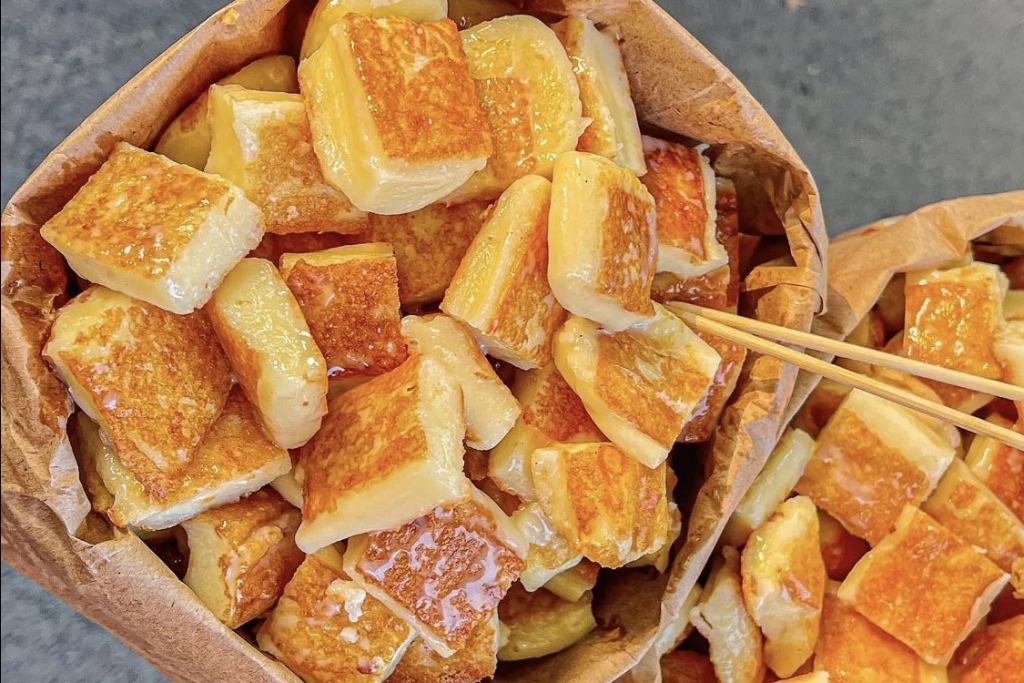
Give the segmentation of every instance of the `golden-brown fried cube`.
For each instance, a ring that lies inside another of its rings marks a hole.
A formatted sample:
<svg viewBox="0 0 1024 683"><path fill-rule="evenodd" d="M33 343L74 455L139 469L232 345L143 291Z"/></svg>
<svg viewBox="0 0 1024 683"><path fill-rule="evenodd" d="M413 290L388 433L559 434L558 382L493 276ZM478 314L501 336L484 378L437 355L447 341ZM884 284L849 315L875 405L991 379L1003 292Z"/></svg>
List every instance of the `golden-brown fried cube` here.
<svg viewBox="0 0 1024 683"><path fill-rule="evenodd" d="M663 463L652 470L631 458L611 443L587 443L583 444L558 444L536 450L531 456L531 467L539 503L556 532L568 541L570 548L605 567L619 567L658 550L667 542L669 521L665 467Z"/></svg>
<svg viewBox="0 0 1024 683"><path fill-rule="evenodd" d="M171 474L130 467L107 442L95 422L80 414L73 421L72 426L78 437L76 446L89 451L85 459L93 462L107 490L113 494L113 503L105 512L113 523L122 527L129 526L143 530L159 530L169 528L210 508L229 503L257 490L288 471L291 465L287 452L269 441L263 433L253 410L241 390L236 388L231 393L223 410L187 464Z"/></svg>
<svg viewBox="0 0 1024 683"><path fill-rule="evenodd" d="M109 289L94 285L60 309L43 352L82 410L99 423L121 462L147 487L157 486L158 481L186 467L225 405L232 383L227 359L221 351L205 312L177 315Z"/></svg>
<svg viewBox="0 0 1024 683"><path fill-rule="evenodd" d="M829 578L836 581L842 581L857 562L866 554L869 549L867 542L851 534L834 518L823 511L818 510L819 530L819 542L826 571Z"/></svg>
<svg viewBox="0 0 1024 683"><path fill-rule="evenodd" d="M312 12L305 30L301 50L301 59L305 59L315 52L328 37L331 27L341 21L345 14L355 13L371 17L401 16L416 22L435 22L446 18L446 0L320 0Z"/></svg>
<svg viewBox="0 0 1024 683"><path fill-rule="evenodd" d="M592 598L590 593L585 594L578 602L569 602L544 589L529 593L519 584L514 584L498 607L501 624L509 629L508 641L498 650L497 657L499 661L516 661L544 656L564 650L583 638L597 627L591 606Z"/></svg>
<svg viewBox="0 0 1024 683"><path fill-rule="evenodd" d="M958 391L966 391L959 388L928 381L902 371L878 366L868 366L868 374L882 382L907 391L927 400L943 404L943 399L939 392L941 387L949 386ZM954 449L959 454L962 444L962 438L959 431L955 426L937 418L915 412L914 415L924 424L930 428ZM985 401L991 401L993 397L988 397Z"/></svg>
<svg viewBox="0 0 1024 683"><path fill-rule="evenodd" d="M383 604L353 582L343 569L340 554L332 547L326 547L314 555L308 555L285 588L282 598L257 632L256 639L260 649L274 656L308 683L332 683L339 681L358 683L380 683L388 678L415 637L415 632Z"/></svg>
<svg viewBox="0 0 1024 683"><path fill-rule="evenodd" d="M668 567L671 556L672 547L678 539L682 530L682 516L677 504L671 500L671 491L668 505L669 521L666 541L661 548L628 564L629 567L654 567L659 574L665 572Z"/></svg>
<svg viewBox="0 0 1024 683"><path fill-rule="evenodd" d="M461 323L445 315L435 315L430 317L406 316L401 323L401 330L413 352L427 355L437 360L460 385L463 396L466 427L466 443L471 448L485 450L492 448L502 440L518 419L520 411L519 403L507 386L503 383L481 351L469 330Z"/></svg>
<svg viewBox="0 0 1024 683"><path fill-rule="evenodd" d="M391 216L370 214L368 239L392 244L397 262L400 298L402 305L434 303L441 300L467 250L483 224L484 213L489 204L485 202L470 202L451 206L435 203L415 212Z"/></svg>
<svg viewBox="0 0 1024 683"><path fill-rule="evenodd" d="M64 255L72 269L85 280L116 290L174 313L187 314L205 304L233 266L258 244L263 234L259 209L236 187L221 178L201 172L122 142L117 144L107 160L66 205L41 228L42 237Z"/></svg>
<svg viewBox="0 0 1024 683"><path fill-rule="evenodd" d="M719 354L664 307L655 303L655 317L619 333L610 332L583 318L572 316L556 336L555 357L557 368L582 401L594 422L607 437L631 456L651 468L664 461L686 423L692 416L713 382L721 361Z"/></svg>
<svg viewBox="0 0 1024 683"><path fill-rule="evenodd" d="M343 192L358 209L381 214L400 214L420 209L451 193L485 165L492 151L491 136L477 98L468 63L455 24L448 19L419 25L405 18L391 16L374 18L349 13L339 18L320 47L299 65L300 87L307 106L314 146L327 181Z"/></svg>
<svg viewBox="0 0 1024 683"><path fill-rule="evenodd" d="M552 27L563 44L570 59L579 86L583 117L591 121L577 141L577 150L601 155L640 176L647 172L639 125L617 36L608 29L599 30L590 19L580 16L570 16Z"/></svg>
<svg viewBox="0 0 1024 683"><path fill-rule="evenodd" d="M304 473L303 523L297 534L297 544L307 553L357 534L399 527L433 510L436 506L466 500L474 487L462 473L463 440L465 431L461 390L439 362L425 356L414 356L396 369L331 399L323 427L300 452Z"/></svg>
<svg viewBox="0 0 1024 683"><path fill-rule="evenodd" d="M304 556L294 543L294 535L301 519L301 513L272 490L263 489L237 502L208 510L181 524L188 538L189 558L188 569L183 580L220 621L234 629L263 614L276 603Z"/></svg>
<svg viewBox="0 0 1024 683"><path fill-rule="evenodd" d="M660 660L661 675L663 683L719 683L713 665L707 655L688 650L677 650L665 653Z"/></svg>
<svg viewBox="0 0 1024 683"><path fill-rule="evenodd" d="M1021 672L1021 664L1024 660L1024 614L1000 623L989 625L974 632L963 644L956 654L949 667L949 683L1009 683L1019 679Z"/></svg>
<svg viewBox="0 0 1024 683"><path fill-rule="evenodd" d="M787 498L802 475L814 449L814 442L803 430L791 429L784 434L768 458L764 467L737 506L730 518L722 535L722 543L737 548L745 544L752 531L764 524L783 501Z"/></svg>
<svg viewBox="0 0 1024 683"><path fill-rule="evenodd" d="M281 258L281 275L298 302L314 340L325 357L328 379L338 382L376 376L398 367L408 356L407 344L402 334L396 260L388 244L370 243L345 246L304 254L284 254Z"/></svg>
<svg viewBox="0 0 1024 683"><path fill-rule="evenodd" d="M463 648L446 658L440 655L421 638L415 641L404 654L398 666L388 679L388 683L475 683L493 676L497 666L497 653L500 646L501 632L496 608L490 618L484 621L472 632Z"/></svg>
<svg viewBox="0 0 1024 683"><path fill-rule="evenodd" d="M540 176L530 175L518 180L507 189L489 213L454 276L441 304L441 309L449 315L464 322L474 330L490 355L525 370L548 365L552 358L552 337L566 317L548 284L548 223L551 183Z"/></svg>
<svg viewBox="0 0 1024 683"><path fill-rule="evenodd" d="M997 329L993 349L995 355L1002 367L1002 380L1018 387L1024 387L1024 320L1019 321L1005 321Z"/></svg>
<svg viewBox="0 0 1024 683"><path fill-rule="evenodd" d="M946 683L945 668L926 664L913 651L885 632L836 597L837 583L831 582L827 588L824 597L821 626L815 649L814 671L827 672L831 683Z"/></svg>
<svg viewBox="0 0 1024 683"><path fill-rule="evenodd" d="M586 123L582 116L579 88L569 60L555 33L537 18L518 14L487 21L460 33L479 101L483 109L493 141L493 154L487 161L487 165L449 198L451 202L495 198L515 181L529 173L551 178L554 161L561 153L574 150Z"/></svg>
<svg viewBox="0 0 1024 683"><path fill-rule="evenodd" d="M596 585L601 566L584 558L577 564L552 577L544 586L545 589L565 600L576 602L580 600L587 591L593 590Z"/></svg>
<svg viewBox="0 0 1024 683"><path fill-rule="evenodd" d="M932 490L954 456L954 449L909 411L862 391L853 390L819 435L814 452L795 488L798 493L809 496L817 506L836 518L848 531L874 545L888 534L904 506L920 504Z"/></svg>
<svg viewBox="0 0 1024 683"><path fill-rule="evenodd" d="M559 303L571 313L591 320L612 331L619 331L656 315L651 300L651 285L658 259L658 250L654 200L648 190L633 173L600 156L577 151L560 155L554 166L548 236L549 241L548 278L553 292Z"/></svg>
<svg viewBox="0 0 1024 683"><path fill-rule="evenodd" d="M960 643L987 613L991 603L1007 583L1009 577L971 546L957 538L953 533L916 508L907 506L896 521L896 530L876 544L854 568L843 582L837 593L839 598L877 626L913 650L927 663L943 666L947 664Z"/></svg>
<svg viewBox="0 0 1024 683"><path fill-rule="evenodd" d="M489 454L488 475L504 490L528 501L536 500L529 464L530 457L535 449L557 443L575 443L605 441L604 437L591 418L579 398L558 371L553 362L542 368L517 372L511 390L522 406L522 414L509 433Z"/></svg>
<svg viewBox="0 0 1024 683"><path fill-rule="evenodd" d="M903 353L906 357L989 378L999 378L1001 373L999 361L994 352L996 330L1002 321L1002 304L1008 285L1006 277L996 265L982 263L974 263L965 266L934 271L907 274L905 326Z"/></svg>
<svg viewBox="0 0 1024 683"><path fill-rule="evenodd" d="M365 589L414 626L429 647L446 657L463 648L481 623L488 622L501 599L521 572L527 545L505 514L485 495L474 490L470 499L459 504L438 506L427 514L399 527L352 538L345 554L345 568Z"/></svg>
<svg viewBox="0 0 1024 683"><path fill-rule="evenodd" d="M1024 558L1024 523L977 478L963 461L954 459L930 497L921 505L921 509L964 541L984 551L985 556L1005 572L1010 572L1014 561Z"/></svg>
<svg viewBox="0 0 1024 683"><path fill-rule="evenodd" d="M648 172L641 180L654 198L657 209L658 271L670 273L681 278L692 278L702 275L728 264L728 254L717 238L716 193L715 177L709 163L700 150L644 136L643 143Z"/></svg>
<svg viewBox="0 0 1024 683"><path fill-rule="evenodd" d="M531 502L521 507L511 515L512 522L529 545L519 580L526 591L535 591L545 586L556 576L579 564L583 556L574 548L553 527L552 523L545 515L539 503Z"/></svg>
<svg viewBox="0 0 1024 683"><path fill-rule="evenodd" d="M685 424L677 440L681 443L697 443L709 441L713 435L726 405L736 387L747 353L746 347L703 332L696 332L697 336L718 353L721 360L710 387L700 400L692 416Z"/></svg>
<svg viewBox="0 0 1024 683"><path fill-rule="evenodd" d="M1024 452L985 436L978 435L974 437L965 459L966 464L984 485L1015 513L1018 519L1024 520ZM1015 428L1009 421L996 414L987 419L998 425L1009 428L1013 427L1018 431L1024 431L1024 420L1018 422Z"/></svg>
<svg viewBox="0 0 1024 683"><path fill-rule="evenodd" d="M295 448L307 442L319 428L326 409L327 365L310 332L301 308L276 267L266 260L246 258L242 260L228 276L215 294L208 311L213 327L240 384L258 412L265 429L273 441L284 448Z"/></svg>
<svg viewBox="0 0 1024 683"><path fill-rule="evenodd" d="M365 214L355 209L345 195L326 183L313 147L306 110L301 95L247 90L239 86L214 86L209 91L209 106L212 143L205 171L223 177L243 190L247 198L261 209L265 230L270 233L315 232L328 231L346 233L358 233L365 225Z"/></svg>
<svg viewBox="0 0 1024 683"><path fill-rule="evenodd" d="M809 498L799 496L783 502L769 519L752 533L743 550L741 561L742 591L747 610L764 635L764 661L777 676L791 677L811 657L819 630L826 574L818 539L818 513Z"/></svg>
<svg viewBox="0 0 1024 683"><path fill-rule="evenodd" d="M762 653L762 634L746 610L742 594L739 556L734 548L727 546L722 549L722 557L716 560L712 573L703 589L699 603L691 612L691 619L698 632L709 640L711 660L719 683L761 683L765 670Z"/></svg>

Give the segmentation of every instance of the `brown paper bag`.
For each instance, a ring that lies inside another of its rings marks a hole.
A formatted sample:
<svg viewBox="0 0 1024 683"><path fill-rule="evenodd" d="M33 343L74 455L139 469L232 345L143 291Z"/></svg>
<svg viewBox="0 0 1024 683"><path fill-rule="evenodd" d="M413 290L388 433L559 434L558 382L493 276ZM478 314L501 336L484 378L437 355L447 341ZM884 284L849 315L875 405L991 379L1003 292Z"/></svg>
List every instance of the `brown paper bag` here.
<svg viewBox="0 0 1024 683"><path fill-rule="evenodd" d="M216 79L265 54L296 49L310 6L285 0L238 0L184 37L124 86L51 153L14 196L3 212L2 355L2 557L7 562L113 633L176 681L296 681L296 677L219 623L141 540L91 513L64 427L73 405L39 356L55 311L67 294L64 262L38 235L39 227L67 201L121 139L148 148L171 118ZM716 172L736 181L743 232L776 236L790 256L754 268L746 277L743 309L767 321L807 330L822 303L826 235L814 181L786 139L755 100L713 56L650 0L600 0L579 3L542 0L533 11L555 14L584 11L597 20L617 25L625 40L625 56L640 119L649 126L710 144ZM598 598L600 628L587 639L559 655L508 669L503 681L610 681L639 662L662 623L673 617L708 558L726 519L759 469L777 436L797 373L768 358L751 359L708 453L704 469L680 486L695 491L686 536L669 572L661 578L640 570L623 572Z"/></svg>

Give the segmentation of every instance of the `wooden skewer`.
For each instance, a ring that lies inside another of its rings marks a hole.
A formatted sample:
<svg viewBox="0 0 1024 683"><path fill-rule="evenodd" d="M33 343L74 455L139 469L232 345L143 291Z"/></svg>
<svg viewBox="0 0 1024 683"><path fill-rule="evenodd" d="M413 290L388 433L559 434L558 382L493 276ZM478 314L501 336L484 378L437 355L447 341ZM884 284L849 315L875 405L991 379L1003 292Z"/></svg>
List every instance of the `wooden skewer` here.
<svg viewBox="0 0 1024 683"><path fill-rule="evenodd" d="M1012 430L926 399L907 391L813 357L769 340L764 339L692 311L689 305L680 306L674 302L667 306L694 330L717 336L742 345L750 349L778 359L813 373L886 399L903 406L955 425L976 434L987 436L1019 449L1024 449L1024 435Z"/></svg>
<svg viewBox="0 0 1024 683"><path fill-rule="evenodd" d="M673 301L670 306L677 311L684 311L761 337L818 351L843 358L902 371L912 375L1015 401L1024 402L1024 387L1017 387L1011 384L956 371L869 348L771 324L729 313Z"/></svg>

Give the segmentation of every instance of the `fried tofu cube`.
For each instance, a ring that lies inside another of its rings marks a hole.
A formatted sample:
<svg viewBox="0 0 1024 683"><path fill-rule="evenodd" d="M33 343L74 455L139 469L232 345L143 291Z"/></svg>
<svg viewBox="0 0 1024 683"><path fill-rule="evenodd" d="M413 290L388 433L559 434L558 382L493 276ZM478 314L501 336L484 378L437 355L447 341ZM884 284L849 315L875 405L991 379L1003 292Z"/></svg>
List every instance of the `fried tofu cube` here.
<svg viewBox="0 0 1024 683"><path fill-rule="evenodd" d="M628 564L629 567L654 567L659 574L664 573L669 565L672 547L681 535L682 527L682 518L681 513L676 503L670 498L668 505L669 517L668 533L666 541L659 550L638 559Z"/></svg>
<svg viewBox="0 0 1024 683"><path fill-rule="evenodd" d="M297 300L274 265L265 260L246 258L239 263L216 292L208 309L210 319L240 384L260 415L264 428L273 441L284 448L295 448L307 442L320 428L322 417L326 411L327 369L324 357L315 343Z"/></svg>
<svg viewBox="0 0 1024 683"><path fill-rule="evenodd" d="M87 451L86 459L94 463L106 489L113 494L113 503L105 513L115 525L153 531L170 528L208 509L233 502L261 488L290 469L291 463L287 452L269 441L262 431L252 408L242 392L236 388L231 393L223 410L186 466L169 474L128 465L114 448L110 447L95 422L82 415L74 419L73 426L78 435L77 446Z"/></svg>
<svg viewBox="0 0 1024 683"><path fill-rule="evenodd" d="M559 371L580 398L594 422L610 440L647 467L654 467L664 461L685 425L691 418L713 382L721 361L720 355L668 310L656 304L654 317L622 332L614 333L601 328L594 322L575 316L571 317L556 336L555 361Z"/></svg>
<svg viewBox="0 0 1024 683"><path fill-rule="evenodd" d="M877 683L884 681L891 683L946 683L945 668L926 664L909 648L879 628L835 596L838 583L830 582L824 596L821 625L815 649L814 671L829 673L831 683Z"/></svg>
<svg viewBox="0 0 1024 683"><path fill-rule="evenodd" d="M960 643L988 612L991 603L1007 583L1010 577L976 550L917 508L907 506L896 521L896 530L879 542L852 570L838 590L838 597L877 626L910 648L927 663L942 666L948 663Z"/></svg>
<svg viewBox="0 0 1024 683"><path fill-rule="evenodd" d="M443 312L471 326L490 355L525 370L548 365L552 358L552 338L566 315L554 296L548 282L548 222L551 183L540 176L530 175L518 180L507 189L487 216L481 229L466 253L441 303Z"/></svg>
<svg viewBox="0 0 1024 683"><path fill-rule="evenodd" d="M488 462L488 475L502 489L526 501L536 500L529 463L533 450L556 443L578 443L604 441L604 437L591 418L579 398L558 371L554 363L535 370L517 372L511 390L522 406L522 413L508 435L490 451Z"/></svg>
<svg viewBox="0 0 1024 683"><path fill-rule="evenodd" d="M1018 519L1024 520L1024 452L989 437L978 435L973 440L965 458L965 462L980 481L995 495L1014 512ZM1009 428L1014 426L1008 420L995 415L987 419L998 425ZM1015 428L1018 432L1024 430L1024 421L1020 421Z"/></svg>
<svg viewBox="0 0 1024 683"><path fill-rule="evenodd" d="M498 607L501 622L509 631L508 641L501 647L497 654L498 661L516 661L540 657L559 652L578 642L597 627L591 606L593 597L588 593L577 602L569 602L544 589L529 593L519 584L514 584Z"/></svg>
<svg viewBox="0 0 1024 683"><path fill-rule="evenodd" d="M1024 387L1024 320L1020 321L1006 321L997 329L994 343L993 350L1002 367L1002 380L1018 387Z"/></svg>
<svg viewBox="0 0 1024 683"><path fill-rule="evenodd" d="M1005 321L1024 321L1024 289L1011 289L1007 291L1003 304L1003 313Z"/></svg>
<svg viewBox="0 0 1024 683"><path fill-rule="evenodd" d="M544 585L545 589L565 600L576 602L583 598L585 593L594 589L596 585L600 570L600 565L583 558L579 563L554 576Z"/></svg>
<svg viewBox="0 0 1024 683"><path fill-rule="evenodd" d="M1000 362L994 351L996 332L1002 320L1002 303L1008 287L1007 278L996 265L982 263L974 263L965 266L936 271L908 273L905 293L906 305L903 355L909 358L997 380L1001 374Z"/></svg>
<svg viewBox="0 0 1024 683"><path fill-rule="evenodd" d="M810 497L816 506L832 515L851 533L874 545L889 533L904 506L920 504L931 492L954 456L954 449L908 410L859 390L853 390L819 435L814 452L795 488L796 492Z"/></svg>
<svg viewBox="0 0 1024 683"><path fill-rule="evenodd" d="M307 322L313 339L325 358L328 378L333 382L377 376L400 366L408 356L407 343L402 334L396 260L389 245L380 242L345 246L304 254L284 254L281 258L281 274L298 303Z"/></svg>
<svg viewBox="0 0 1024 683"><path fill-rule="evenodd" d="M428 317L408 316L402 319L401 330L413 351L436 359L459 384L463 394L466 429L466 442L469 447L482 450L490 449L502 440L515 423L520 413L519 403L507 386L503 383L481 351L468 329L459 322L442 314Z"/></svg>
<svg viewBox="0 0 1024 683"><path fill-rule="evenodd" d="M718 683L714 668L708 656L691 650L677 650L665 653L660 660L661 677L664 683Z"/></svg>
<svg viewBox="0 0 1024 683"><path fill-rule="evenodd" d="M301 513L272 490L263 489L237 502L208 510L181 524L188 538L189 562L184 581L217 618L230 628L235 629L268 611L283 593L285 586L304 559L304 554L295 546L294 535L301 519Z"/></svg>
<svg viewBox="0 0 1024 683"><path fill-rule="evenodd" d="M783 502L766 522L753 531L742 552L741 567L743 596L749 613L764 635L764 661L777 676L790 677L811 657L819 631L826 574L818 539L818 513L809 498L799 496Z"/></svg>
<svg viewBox="0 0 1024 683"><path fill-rule="evenodd" d="M667 541L669 521L665 467L663 463L652 470L631 458L612 443L587 443L583 444L558 444L533 451L531 465L539 504L555 531L567 540L571 549L605 567L616 568L659 550Z"/></svg>
<svg viewBox="0 0 1024 683"><path fill-rule="evenodd" d="M802 430L790 429L783 436L773 450L762 469L732 514L723 532L721 543L737 547L744 545L753 530L764 524L789 495L803 474L814 449L814 441Z"/></svg>
<svg viewBox="0 0 1024 683"><path fill-rule="evenodd" d="M332 396L323 427L299 453L304 472L303 523L297 534L298 546L308 553L357 534L396 528L432 511L437 505L466 501L474 487L462 472L465 427L462 396L457 381L449 376L443 365L426 356L413 356L398 368L339 395Z"/></svg>
<svg viewBox="0 0 1024 683"><path fill-rule="evenodd" d="M403 17L419 23L440 21L447 16L446 0L319 0L310 17L304 33L301 50L301 59L305 59L314 53L328 37L331 27L336 24L348 13L354 13L371 17L383 17L392 16Z"/></svg>
<svg viewBox="0 0 1024 683"><path fill-rule="evenodd" d="M493 153L483 170L477 173L448 200L454 202L478 199L493 200L514 182L525 175L534 174L550 179L556 158L562 153L574 150L586 123L582 115L579 87L570 61L555 33L537 18L520 14L487 21L460 32L479 101L493 140Z"/></svg>
<svg viewBox="0 0 1024 683"><path fill-rule="evenodd" d="M263 234L259 209L236 187L221 178L201 172L122 142L117 144L108 159L63 208L41 227L41 236L63 254L74 271L87 281L101 285L175 313L185 314L205 305L230 270L260 242Z"/></svg>
<svg viewBox="0 0 1024 683"><path fill-rule="evenodd" d="M420 209L446 196L485 166L493 148L485 117L478 103L466 56L455 24L448 19L419 25L408 19L392 16L373 18L349 13L339 18L320 47L299 65L300 88L307 106L314 146L326 179L361 210L382 214L400 214Z"/></svg>
<svg viewBox="0 0 1024 683"><path fill-rule="evenodd" d="M558 302L571 313L591 320L612 331L620 331L656 315L651 299L651 286L658 258L654 199L634 174L597 155L573 152L560 155L554 166L548 234L548 280Z"/></svg>
<svg viewBox="0 0 1024 683"><path fill-rule="evenodd" d="M209 90L210 123L212 131L211 148L205 171L226 179L243 190L247 198L261 209L265 231L277 234L330 231L344 233L358 233L365 225L365 214L357 210L341 192L326 183L313 147L305 105L300 95L249 90L236 86L213 86Z"/></svg>
<svg viewBox="0 0 1024 683"><path fill-rule="evenodd" d="M867 542L851 534L834 518L819 509L818 513L819 529L819 542L826 571L829 578L836 581L842 581L857 562L866 554L869 549Z"/></svg>
<svg viewBox="0 0 1024 683"><path fill-rule="evenodd" d="M60 309L42 354L50 362L80 408L99 424L122 463L148 486L188 465L226 403L232 383L229 366L204 312L180 316L101 286L92 286Z"/></svg>
<svg viewBox="0 0 1024 683"><path fill-rule="evenodd" d="M341 557L335 547L326 547L314 555L307 556L285 588L282 598L257 631L256 638L259 647L279 660L308 683L331 683L341 680L357 683L380 683L388 678L415 637L415 632L399 617L352 581L343 569Z"/></svg>
<svg viewBox="0 0 1024 683"><path fill-rule="evenodd" d="M452 206L436 203L415 212L391 216L371 214L369 218L368 240L390 243L393 247L398 267L399 294L402 305L431 304L442 299L460 263L483 224L484 213L489 206L488 202L471 202Z"/></svg>
<svg viewBox="0 0 1024 683"><path fill-rule="evenodd" d="M850 387L826 378L822 378L791 421L792 426L805 432L812 438L817 438L821 431L851 391Z"/></svg>
<svg viewBox="0 0 1024 683"><path fill-rule="evenodd" d="M746 347L706 333L696 332L697 336L718 353L721 360L710 387L698 403L691 418L687 421L677 441L681 443L699 443L711 440L726 405L737 385L747 353Z"/></svg>
<svg viewBox="0 0 1024 683"><path fill-rule="evenodd" d="M609 29L599 30L590 19L580 16L570 16L553 26L569 57L579 86L583 117L591 121L577 141L577 150L602 155L641 177L647 170L639 126L618 39Z"/></svg>
<svg viewBox="0 0 1024 683"><path fill-rule="evenodd" d="M1024 525L1007 506L986 487L963 461L954 459L930 497L921 505L921 509L962 540L975 547L983 550L987 558L1005 572L1009 573L1015 561L1024 559Z"/></svg>
<svg viewBox="0 0 1024 683"><path fill-rule="evenodd" d="M1024 660L1024 614L1000 623L988 625L974 632L961 646L949 667L949 683L1008 683L1019 677L1021 664Z"/></svg>
<svg viewBox="0 0 1024 683"><path fill-rule="evenodd" d="M959 388L928 381L902 371L878 366L868 366L867 374L882 382L907 391L927 400L939 403L945 403L939 392L941 387L946 387L958 391L966 391ZM959 453L962 443L962 438L956 426L942 420L915 411L914 415ZM993 397L987 397L986 402L991 401Z"/></svg>
<svg viewBox="0 0 1024 683"><path fill-rule="evenodd" d="M499 622L497 608L490 618L482 622L472 633L463 648L446 658L440 655L421 638L413 642L400 661L398 666L388 679L388 683L475 683L493 676L497 667L497 658L502 632Z"/></svg>
<svg viewBox="0 0 1024 683"><path fill-rule="evenodd" d="M719 683L761 683L765 670L762 653L762 633L746 610L742 593L739 556L734 548L727 546L722 549L722 557L716 560L712 573L703 589L699 603L691 612L691 619L698 632L710 642L710 658Z"/></svg>
<svg viewBox="0 0 1024 683"><path fill-rule="evenodd" d="M345 554L345 568L365 589L414 626L427 645L444 657L448 657L465 646L478 627L490 619L499 602L523 569L527 545L507 516L485 495L474 490L469 500L453 505L440 505L421 517L401 526L352 538Z"/></svg>
<svg viewBox="0 0 1024 683"><path fill-rule="evenodd" d="M545 515L539 503L531 502L516 510L511 516L511 520L522 536L529 544L524 567L518 579L526 590L532 592L544 587L556 576L579 564L583 556L569 545L568 541L555 530L551 522Z"/></svg>
<svg viewBox="0 0 1024 683"><path fill-rule="evenodd" d="M208 119L208 92L204 92L172 121L157 142L154 151L175 161L200 170L204 169L210 152L212 135ZM217 85L236 85L252 90L292 93L298 93L298 86L295 59L288 55L272 55L255 60L238 71L218 81Z"/></svg>

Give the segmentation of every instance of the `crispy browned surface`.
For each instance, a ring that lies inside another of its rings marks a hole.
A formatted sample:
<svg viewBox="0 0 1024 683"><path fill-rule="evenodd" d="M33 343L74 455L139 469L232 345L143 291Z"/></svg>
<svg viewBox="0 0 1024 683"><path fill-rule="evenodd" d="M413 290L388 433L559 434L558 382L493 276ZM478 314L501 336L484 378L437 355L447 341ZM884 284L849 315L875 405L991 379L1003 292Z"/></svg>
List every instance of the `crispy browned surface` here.
<svg viewBox="0 0 1024 683"><path fill-rule="evenodd" d="M958 650L949 668L950 683L1009 683L1020 680L1024 663L1024 616L1018 616L1000 623L988 626L973 633Z"/></svg>
<svg viewBox="0 0 1024 683"><path fill-rule="evenodd" d="M644 150L648 171L641 180L654 197L658 213L657 228L659 244L685 250L701 260L706 256L705 231L708 219L708 212L704 199L703 177L699 161L700 154L697 150L676 144L666 143L658 148Z"/></svg>
<svg viewBox="0 0 1024 683"><path fill-rule="evenodd" d="M421 630L425 629L455 650L464 647L476 629L488 619L524 566L523 560L504 541L489 510L474 500L459 505L436 508L433 512L397 529L370 534L365 551L355 564L354 569L366 583L379 589L414 616Z"/></svg>
<svg viewBox="0 0 1024 683"><path fill-rule="evenodd" d="M717 683L718 679L716 677L713 666L707 656L693 651L685 650L674 650L664 655L661 659L661 671L663 683Z"/></svg>
<svg viewBox="0 0 1024 683"><path fill-rule="evenodd" d="M464 647L448 658L443 658L420 639L412 643L392 675L387 679L389 683L474 683L494 675L497 663L496 654L497 636L495 632L496 622L490 619L482 622L470 635Z"/></svg>
<svg viewBox="0 0 1024 683"><path fill-rule="evenodd" d="M984 482L989 489L1016 514L1018 518L1024 520L1024 452L1002 443L994 449L991 458L991 471ZM1020 420L1014 428L1018 431L1024 431L1024 420Z"/></svg>
<svg viewBox="0 0 1024 683"><path fill-rule="evenodd" d="M489 156L492 150L490 135L469 74L469 68L457 28L451 20L421 24L397 17L375 19L349 13L342 19L357 66L358 77L366 94L369 108L378 130L385 155L414 163L454 159L471 159Z"/></svg>
<svg viewBox="0 0 1024 683"><path fill-rule="evenodd" d="M231 188L227 182L172 162L160 156L125 146L117 146L106 161L67 205L43 226L41 233L57 247L149 279L157 279L165 276L207 218L212 205L222 200Z"/></svg>
<svg viewBox="0 0 1024 683"><path fill-rule="evenodd" d="M488 168L494 175L499 185L505 188L517 179L533 172L537 165L537 159L534 155L534 140L530 113L531 105L531 92L526 84L515 78L483 78L474 80L477 96L482 104L488 126L495 142L493 154L488 160Z"/></svg>
<svg viewBox="0 0 1024 683"><path fill-rule="evenodd" d="M581 435L599 435L600 431L587 412L582 402L554 366L537 372L547 372L532 402L524 403L521 419L527 424L538 429L553 442L566 442L578 440Z"/></svg>
<svg viewBox="0 0 1024 683"><path fill-rule="evenodd" d="M657 258L656 248L648 239L648 216L653 204L648 196L622 189L619 185L620 180L611 176L630 172L622 168L603 168L595 181L599 185L605 184L608 208L602 224L595 227L601 236L600 258L597 269L596 288L600 293L613 297L625 310L649 316L654 313L651 301L651 285L656 268Z"/></svg>
<svg viewBox="0 0 1024 683"><path fill-rule="evenodd" d="M721 356L721 362L716 372L711 386L698 403L691 419L686 423L678 441L689 443L709 441L713 434L723 410L735 387L746 356L746 347L702 332L696 332L698 336L712 347Z"/></svg>

